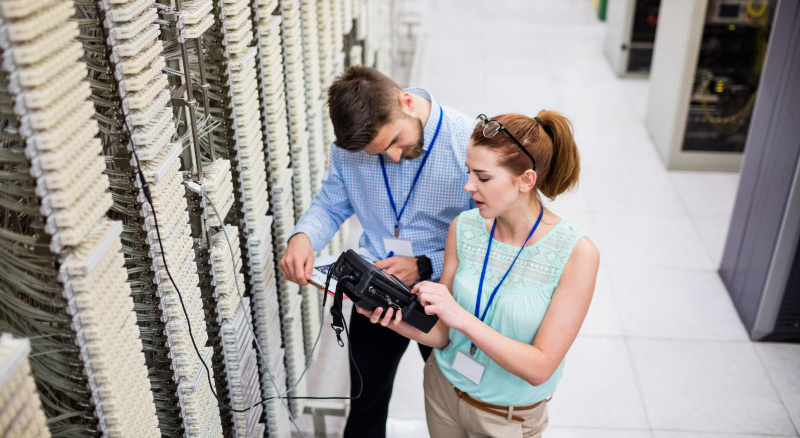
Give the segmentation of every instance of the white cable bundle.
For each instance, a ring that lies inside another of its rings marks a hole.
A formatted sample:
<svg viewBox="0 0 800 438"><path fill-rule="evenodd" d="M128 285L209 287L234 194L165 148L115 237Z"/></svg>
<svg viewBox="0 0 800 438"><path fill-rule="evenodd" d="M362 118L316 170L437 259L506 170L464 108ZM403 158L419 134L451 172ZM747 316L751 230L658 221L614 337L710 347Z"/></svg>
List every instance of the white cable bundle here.
<svg viewBox="0 0 800 438"><path fill-rule="evenodd" d="M354 17L353 10L353 0L342 0L342 34L346 35L350 34L352 30Z"/></svg>
<svg viewBox="0 0 800 438"><path fill-rule="evenodd" d="M236 227L228 225L212 237L213 243L210 260L212 268L214 290L217 306L217 310L230 401L232 408L240 410L252 406L261 398L256 353L253 347L253 334L247 326L252 324L250 303L249 298L242 296L245 290L244 276L240 272L242 264L238 231ZM246 412L233 412L235 435L243 437L263 435L264 424L257 424L264 406L257 405Z"/></svg>
<svg viewBox="0 0 800 438"><path fill-rule="evenodd" d="M347 33L344 30L344 2L350 0L330 0L332 19L332 38L334 46L334 53L337 57L343 53L344 47L344 42L343 35ZM334 67L334 75L338 69L339 70L343 69L343 65L338 68Z"/></svg>
<svg viewBox="0 0 800 438"><path fill-rule="evenodd" d="M242 232L247 235L247 241L251 241L251 236L259 230L269 208L266 164L257 90L258 86L255 64L258 53L257 48L248 46L253 39L253 27L248 0L237 0L231 1L219 0L220 18L224 34L223 40L225 48L229 96L231 100L235 135L235 164L241 189L242 202L245 228Z"/></svg>
<svg viewBox="0 0 800 438"><path fill-rule="evenodd" d="M324 110L324 102L319 100L313 111L309 113L309 165L311 193L316 194L321 187L321 182L325 172L327 170L326 163L330 150L324 139L324 123L323 119L327 114Z"/></svg>
<svg viewBox="0 0 800 438"><path fill-rule="evenodd" d="M393 33L395 29L393 25L393 18L394 10L392 2L386 2L382 0L363 0L365 3L366 13L362 20L365 33L363 37L365 41L364 49L364 62L368 65L375 65L376 68L387 73L391 71L392 57Z"/></svg>
<svg viewBox="0 0 800 438"><path fill-rule="evenodd" d="M324 99L328 88L333 79L334 50L333 37L333 18L331 4L331 0L316 0L317 9L319 48L320 80L321 97Z"/></svg>
<svg viewBox="0 0 800 438"><path fill-rule="evenodd" d="M257 240L251 247L250 258L251 265L249 273L252 287L251 292L253 300L253 306L255 313L255 331L264 356L266 361L262 366L275 362L275 358L279 353L282 342L280 327L280 320L276 286L272 240L272 217L267 217ZM272 386L268 372L262 368L262 387Z"/></svg>
<svg viewBox="0 0 800 438"><path fill-rule="evenodd" d="M41 214L46 217L45 231L52 236L50 250L60 254L59 279L64 286L63 295L69 304L67 309L87 380L100 430L106 436L127 433L137 436L159 436L158 424L131 298L120 240L121 225L102 218L112 203L100 142L96 137L98 126L92 116L89 85L83 80L87 74L86 66L78 62L74 39L78 34L77 22L68 21L75 12L73 2L35 1L7 1L0 4L0 45L4 53L2 67L9 75L9 90L14 98L14 111L20 121L20 132L26 141L26 154L31 163L31 174L37 181L36 193L41 199Z"/></svg>
<svg viewBox="0 0 800 438"><path fill-rule="evenodd" d="M20 120L20 132L26 139L26 156L31 162L31 175L37 182L36 193L42 200L40 212L46 219L45 231L52 236L50 247L52 252L59 253L81 243L90 230L112 205L111 197L106 192L109 186L108 177L102 173L105 167L100 140L94 137L98 131L97 123L92 120L94 106L88 100L90 92L88 83L83 80L87 73L86 66L77 60L83 53L77 49L75 38L78 34L78 24L68 21L74 12L73 3L48 0L24 2L18 0L0 3L0 46L5 51L2 66L9 76L9 90L14 97L13 111ZM52 40L46 37L54 35L58 37Z"/></svg>
<svg viewBox="0 0 800 438"><path fill-rule="evenodd" d="M285 82L283 64L280 28L282 17L278 15L270 15L266 12L269 8L258 7L257 36L259 47L259 65L264 122L268 133L269 157L269 173L270 185L274 185L284 174L290 166L290 156L289 135L286 105Z"/></svg>
<svg viewBox="0 0 800 438"><path fill-rule="evenodd" d="M27 357L31 351L28 339L15 339L9 334L5 333L0 336L0 405L4 407L0 411L0 436L7 437L34 438L50 438L50 432L46 424L46 419L31 371L30 365Z"/></svg>
<svg viewBox="0 0 800 438"><path fill-rule="evenodd" d="M182 42L202 36L214 23L214 18L212 12L213 5L211 0L193 0L182 3L182 10L175 27L181 32L177 41Z"/></svg>
<svg viewBox="0 0 800 438"><path fill-rule="evenodd" d="M264 393L265 397L271 399L265 406L267 421L269 425L269 436L282 437L287 437L291 435L292 431L292 425L287 414L280 398L287 390L287 378L286 369L284 363L284 350L281 349L275 361L269 365L277 390L270 382L262 384L265 386Z"/></svg>
<svg viewBox="0 0 800 438"><path fill-rule="evenodd" d="M95 226L87 239L62 261L59 277L64 285L64 297L69 302L68 312L72 317L71 327L77 334L77 343L95 404L95 413L104 436L160 436L153 398L130 292L120 238L122 223L104 219Z"/></svg>
<svg viewBox="0 0 800 438"><path fill-rule="evenodd" d="M295 220L297 220L308 207L311 201L311 188L308 161L308 109L306 97L306 83L305 78L308 73L305 66L303 33L301 22L301 14L299 0L281 0L283 42L285 75L287 94L287 109L290 132L292 166L294 170L293 177Z"/></svg>
<svg viewBox="0 0 800 438"><path fill-rule="evenodd" d="M212 207L206 198L202 196L201 203L204 209L203 217L210 227L218 227L222 225L219 220L218 216L224 220L234 203L234 189L230 171L230 160L218 159L203 167L203 172L202 189L211 200Z"/></svg>
<svg viewBox="0 0 800 438"><path fill-rule="evenodd" d="M319 27L316 0L300 0L300 18L302 30L303 54L305 70L305 82L307 107L310 113L317 105L322 93L321 88L321 77L319 53L320 49L319 42Z"/></svg>
<svg viewBox="0 0 800 438"><path fill-rule="evenodd" d="M124 115L133 135L127 148L137 155L151 193L153 207L148 203L137 177L138 199L143 206L142 211L155 281L173 370L173 379L179 386L178 397L183 422L187 436L214 436L222 433L219 411L210 388L194 385L195 381L204 381L206 373L192 344L189 329L201 351L208 340L196 266L179 157L182 149L180 143L169 143L175 131L166 76L160 69L165 65L158 23L154 24L157 14L153 1L133 0L99 0L98 5L105 13L104 25L107 35L106 45L111 49L114 76L118 84L132 84L118 87ZM207 1L188 2L178 19L179 39L183 40L201 33L210 26ZM189 316L187 321L172 279L179 290ZM171 281L164 264L165 257L172 277ZM131 164L135 168L137 163L134 157ZM158 220L157 231L153 208Z"/></svg>
<svg viewBox="0 0 800 438"><path fill-rule="evenodd" d="M305 69L303 54L303 37L302 33L299 0L281 0L280 7L283 19L281 24L282 28L283 58L286 86L287 109L290 127L290 137L293 142L297 142L307 128L306 117Z"/></svg>

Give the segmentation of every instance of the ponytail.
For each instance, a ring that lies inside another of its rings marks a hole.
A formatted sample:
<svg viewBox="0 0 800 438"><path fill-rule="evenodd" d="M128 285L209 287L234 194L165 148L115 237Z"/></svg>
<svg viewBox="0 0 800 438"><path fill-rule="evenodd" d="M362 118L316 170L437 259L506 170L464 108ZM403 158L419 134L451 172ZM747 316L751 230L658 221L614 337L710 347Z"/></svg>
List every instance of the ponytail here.
<svg viewBox="0 0 800 438"><path fill-rule="evenodd" d="M547 168L537 169L538 180L537 185L540 192L548 198L552 200L561 194L571 189L577 184L580 170L580 156L573 135L573 130L570 121L555 111L541 110L535 118L542 131L540 138L551 145L549 155L546 150L540 151L549 159L542 159L542 164L546 164Z"/></svg>
<svg viewBox="0 0 800 438"><path fill-rule="evenodd" d="M524 152L504 135L498 135L488 138L482 134L482 126L476 126L471 138L474 145L488 148L497 152L501 155L500 165L506 167L515 175L520 175L533 167L532 156L535 161L535 171L537 176L536 189L551 200L577 185L580 168L580 158L573 136L572 125L565 117L554 111L542 110L533 118L518 114L501 114L493 118L503 125L518 140L528 153Z"/></svg>

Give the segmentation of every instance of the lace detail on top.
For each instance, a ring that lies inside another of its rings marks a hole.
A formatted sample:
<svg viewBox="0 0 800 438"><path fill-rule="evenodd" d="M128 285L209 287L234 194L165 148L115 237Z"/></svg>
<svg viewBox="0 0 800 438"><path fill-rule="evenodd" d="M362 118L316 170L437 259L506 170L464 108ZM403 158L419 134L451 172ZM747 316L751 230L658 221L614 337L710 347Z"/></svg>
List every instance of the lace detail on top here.
<svg viewBox="0 0 800 438"><path fill-rule="evenodd" d="M562 219L546 235L523 249L488 310L484 322L502 335L526 344L532 344L547 310L564 268L575 245L584 235ZM553 393L562 373L563 361L549 379L541 385L533 386L503 369L478 349L473 358L485 367L480 383L476 385L451 367L458 351L469 355L471 342L461 333L451 328L449 335L450 344L442 350L433 350L443 373L453 385L472 396L488 403L519 406L538 402ZM452 293L459 304L474 315L476 304L478 287L489 238L485 219L480 216L477 208L461 213L457 225L457 250L459 266L454 279ZM520 247L494 241L491 248L480 306L480 314L484 310L492 293L519 251Z"/></svg>
<svg viewBox="0 0 800 438"><path fill-rule="evenodd" d="M503 284L502 294L521 293L528 293L533 289L544 287L551 289L550 296L554 292L564 267L577 241L585 236L562 219L544 236L523 250ZM464 269L479 278L486 253L489 237L486 227L486 220L478 214L478 210L474 209L460 214L458 226L458 248L459 270ZM484 288L498 284L519 251L520 247L506 244L493 240L484 284Z"/></svg>

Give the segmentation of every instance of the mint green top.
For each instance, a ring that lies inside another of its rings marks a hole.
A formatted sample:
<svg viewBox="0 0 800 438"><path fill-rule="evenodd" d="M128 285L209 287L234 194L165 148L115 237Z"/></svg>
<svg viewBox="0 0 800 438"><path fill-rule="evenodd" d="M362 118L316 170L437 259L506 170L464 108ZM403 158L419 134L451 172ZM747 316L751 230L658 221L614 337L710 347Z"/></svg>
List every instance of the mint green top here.
<svg viewBox="0 0 800 438"><path fill-rule="evenodd" d="M497 293L484 321L488 325L506 337L531 345L547 310L565 265L575 245L584 235L561 219L545 236L524 249ZM443 373L455 387L484 402L501 405L523 406L535 403L548 397L553 393L562 374L563 360L551 377L542 385L534 386L506 371L478 349L472 357L485 367L479 386L452 369L457 350L469 355L471 341L458 331L450 328L448 346L441 350L435 349L434 354ZM485 219L480 216L477 208L459 214L457 225L457 251L459 266L455 276L452 291L457 302L474 315L478 287L489 238ZM521 248L493 240L483 287L480 311L484 309L492 292Z"/></svg>

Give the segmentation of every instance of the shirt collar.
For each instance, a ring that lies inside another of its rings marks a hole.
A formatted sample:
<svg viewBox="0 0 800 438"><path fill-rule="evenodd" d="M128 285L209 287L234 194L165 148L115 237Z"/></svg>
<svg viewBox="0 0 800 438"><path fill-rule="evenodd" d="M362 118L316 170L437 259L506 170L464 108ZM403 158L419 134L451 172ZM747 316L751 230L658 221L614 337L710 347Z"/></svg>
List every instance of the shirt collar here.
<svg viewBox="0 0 800 438"><path fill-rule="evenodd" d="M423 150L427 151L430 145L430 142L434 135L440 118L440 105L430 92L423 88L407 88L403 90L405 91L420 96L431 102L431 107L429 116L423 128L423 135L424 139L423 144Z"/></svg>

